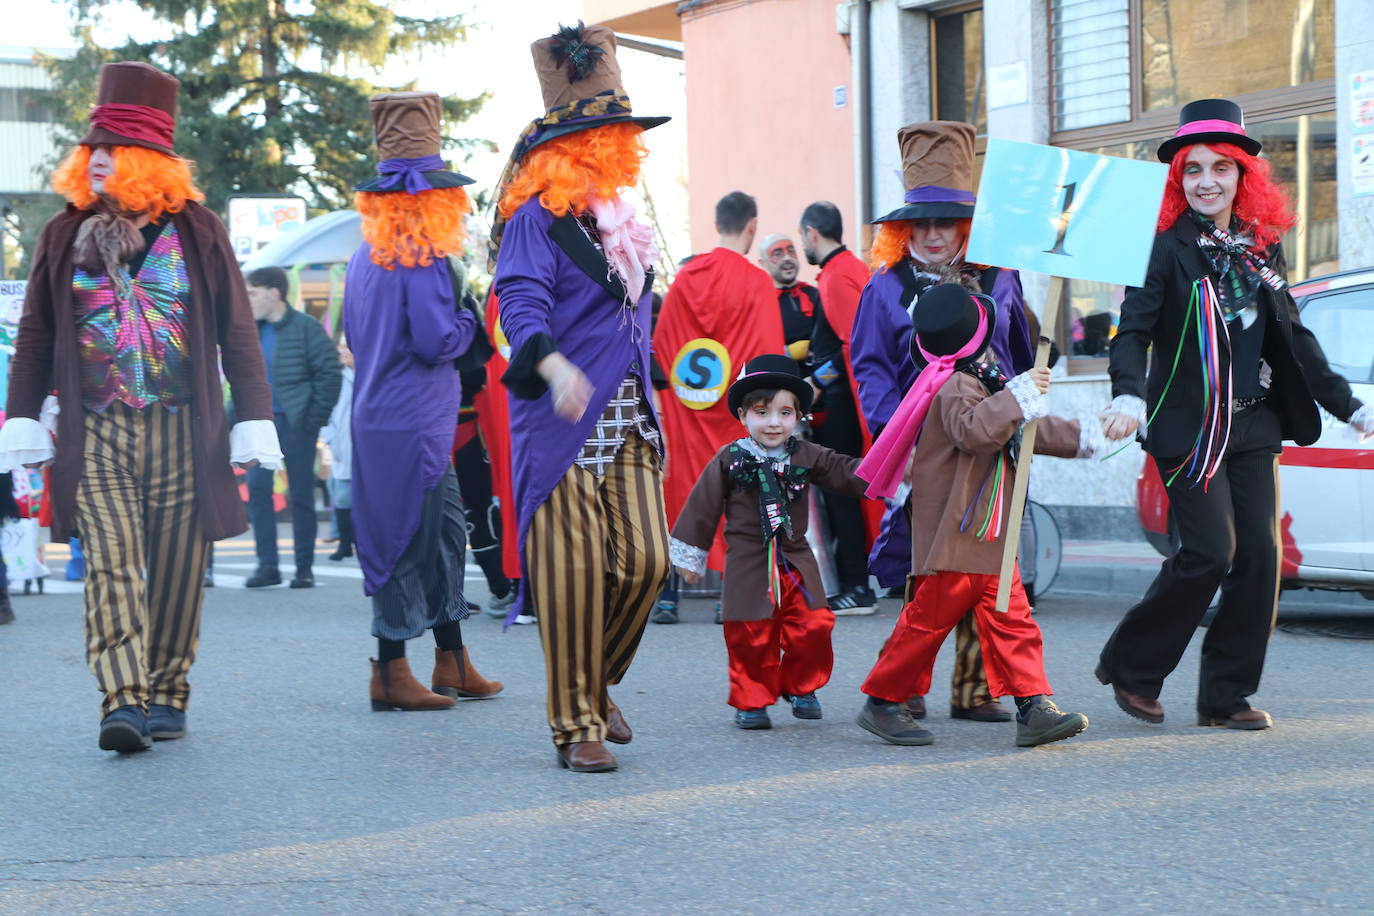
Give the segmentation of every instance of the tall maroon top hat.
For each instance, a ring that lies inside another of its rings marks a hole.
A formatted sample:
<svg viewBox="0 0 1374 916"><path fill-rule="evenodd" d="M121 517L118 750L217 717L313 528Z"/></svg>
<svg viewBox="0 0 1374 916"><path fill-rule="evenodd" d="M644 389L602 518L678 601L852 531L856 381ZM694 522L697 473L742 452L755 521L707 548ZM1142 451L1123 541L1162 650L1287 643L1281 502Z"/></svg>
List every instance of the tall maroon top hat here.
<svg viewBox="0 0 1374 916"><path fill-rule="evenodd" d="M80 143L87 146L111 145L140 146L172 155L179 82L176 78L143 62L125 61L105 64L100 70L96 104L90 115L90 129Z"/></svg>
<svg viewBox="0 0 1374 916"><path fill-rule="evenodd" d="M1173 137L1162 143L1157 152L1158 160L1169 164L1180 148L1200 143L1228 143L1236 145L1251 155L1257 155L1262 147L1259 141L1246 135L1242 109L1235 102L1225 99L1202 99L1185 104L1180 111L1179 125Z"/></svg>

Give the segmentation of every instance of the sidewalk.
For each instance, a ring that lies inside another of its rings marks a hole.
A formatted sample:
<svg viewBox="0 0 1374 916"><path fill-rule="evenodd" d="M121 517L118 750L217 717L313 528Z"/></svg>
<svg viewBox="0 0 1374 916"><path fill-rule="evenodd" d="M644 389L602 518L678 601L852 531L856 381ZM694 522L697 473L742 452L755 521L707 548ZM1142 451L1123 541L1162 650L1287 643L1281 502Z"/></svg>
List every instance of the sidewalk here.
<svg viewBox="0 0 1374 916"><path fill-rule="evenodd" d="M1163 559L1145 540L1133 541L1062 541L1061 567L1050 588L1049 594L1063 592L1082 593L1086 592L1125 595L1141 595L1157 574Z"/></svg>

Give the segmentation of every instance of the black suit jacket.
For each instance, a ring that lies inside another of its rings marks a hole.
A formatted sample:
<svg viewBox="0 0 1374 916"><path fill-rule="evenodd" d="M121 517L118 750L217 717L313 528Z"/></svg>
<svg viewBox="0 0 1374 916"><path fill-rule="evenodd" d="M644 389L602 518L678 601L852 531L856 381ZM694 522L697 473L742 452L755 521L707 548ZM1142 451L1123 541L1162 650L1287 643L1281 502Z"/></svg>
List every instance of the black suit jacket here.
<svg viewBox="0 0 1374 916"><path fill-rule="evenodd" d="M1111 344L1109 369L1114 396L1131 395L1145 399L1148 416L1156 416L1146 432L1145 449L1152 455L1169 458L1187 455L1192 449L1203 420L1203 385L1197 336L1184 328L1193 283L1209 272L1208 262L1197 244L1199 230L1185 212L1168 230L1156 235L1144 286L1127 290L1116 335ZM1316 338L1301 323L1292 295L1260 286L1258 306L1266 323L1263 355L1273 372L1267 401L1279 416L1284 438L1306 446L1319 438L1322 424L1314 399L1341 420L1347 420L1361 405L1346 380L1331 370ZM1181 339L1183 343L1175 376L1158 414L1154 415ZM1285 273L1282 252L1277 250L1271 262L1278 274ZM1223 345L1222 372L1229 371L1230 351Z"/></svg>

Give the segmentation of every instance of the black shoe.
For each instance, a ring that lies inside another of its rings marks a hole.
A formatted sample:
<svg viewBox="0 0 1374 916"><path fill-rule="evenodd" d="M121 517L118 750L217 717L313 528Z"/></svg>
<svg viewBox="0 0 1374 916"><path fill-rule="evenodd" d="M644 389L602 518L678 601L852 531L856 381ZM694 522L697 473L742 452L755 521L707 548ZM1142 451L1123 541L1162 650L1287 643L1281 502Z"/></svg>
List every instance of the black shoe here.
<svg viewBox="0 0 1374 916"><path fill-rule="evenodd" d="M341 562L342 560L350 558L354 556L353 548L351 544L345 544L341 541L340 545L333 553L328 556L328 559L335 562Z"/></svg>
<svg viewBox="0 0 1374 916"><path fill-rule="evenodd" d="M10 599L7 591L0 592L0 625L12 623L15 619Z"/></svg>
<svg viewBox="0 0 1374 916"><path fill-rule="evenodd" d="M891 703L869 697L856 720L859 726L889 743L905 746L924 746L934 743L934 734L916 724L905 704Z"/></svg>
<svg viewBox="0 0 1374 916"><path fill-rule="evenodd" d="M280 585L282 581L280 573L277 567L260 567L244 583L245 588L259 588Z"/></svg>
<svg viewBox="0 0 1374 916"><path fill-rule="evenodd" d="M1076 713L1063 713L1047 696L1041 695L1033 699L1027 709L1017 714L1017 733L1015 742L1018 747L1037 746L1075 736L1085 730L1089 723L1086 716Z"/></svg>
<svg viewBox="0 0 1374 916"><path fill-rule="evenodd" d="M186 713L171 706L162 704L150 704L147 720L148 730L153 741L179 739L186 735Z"/></svg>
<svg viewBox="0 0 1374 916"><path fill-rule="evenodd" d="M215 587L214 573L212 568L207 568L203 578L203 583L205 588L211 588Z"/></svg>
<svg viewBox="0 0 1374 916"><path fill-rule="evenodd" d="M876 613L877 607L877 596L868 586L855 589L847 589L829 600L829 606L835 616L864 616Z"/></svg>
<svg viewBox="0 0 1374 916"><path fill-rule="evenodd" d="M735 716L735 727L746 730L766 730L771 729L771 721L767 708L737 710Z"/></svg>
<svg viewBox="0 0 1374 916"><path fill-rule="evenodd" d="M800 719L818 720L823 717L822 708L814 691L803 695L783 695L783 698L791 704L793 717Z"/></svg>
<svg viewBox="0 0 1374 916"><path fill-rule="evenodd" d="M313 588L316 583L311 569L298 569L297 572L290 582L288 587L295 589Z"/></svg>
<svg viewBox="0 0 1374 916"><path fill-rule="evenodd" d="M152 746L152 739L149 730L146 715L137 707L129 705L117 708L102 719L99 737L99 747L103 750L115 751L121 753L131 753L146 750Z"/></svg>

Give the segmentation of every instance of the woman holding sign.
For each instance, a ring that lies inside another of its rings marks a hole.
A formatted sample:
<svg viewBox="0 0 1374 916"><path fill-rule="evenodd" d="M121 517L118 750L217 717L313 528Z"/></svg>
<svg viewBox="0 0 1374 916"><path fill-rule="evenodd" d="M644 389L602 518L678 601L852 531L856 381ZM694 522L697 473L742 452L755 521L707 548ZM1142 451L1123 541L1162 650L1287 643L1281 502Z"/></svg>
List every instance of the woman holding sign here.
<svg viewBox="0 0 1374 916"><path fill-rule="evenodd" d="M1271 727L1271 717L1247 702L1258 687L1277 606L1280 551L1277 465L1283 439L1307 446L1320 436L1321 422L1315 401L1365 434L1374 433L1374 412L1353 396L1347 381L1331 371L1316 339L1302 324L1288 288L1279 236L1297 222L1255 139L1246 136L1241 108L1228 100L1206 99L1183 106L1176 134L1159 147L1158 158L1170 166L1154 246L1143 288L1127 290L1109 363L1114 397L1103 428L1110 439L1145 428L1144 445L1164 479L1180 543L1140 602L1130 609L1102 651L1097 677L1114 688L1118 705L1131 716L1157 724L1165 718L1158 697L1165 677L1176 667L1218 586L1222 602L1203 642L1197 704L1199 725L1251 730Z"/></svg>

